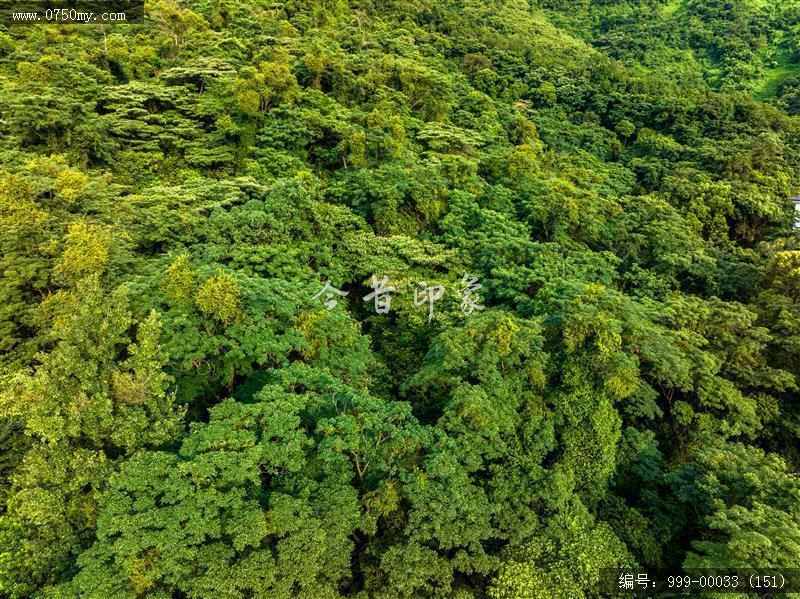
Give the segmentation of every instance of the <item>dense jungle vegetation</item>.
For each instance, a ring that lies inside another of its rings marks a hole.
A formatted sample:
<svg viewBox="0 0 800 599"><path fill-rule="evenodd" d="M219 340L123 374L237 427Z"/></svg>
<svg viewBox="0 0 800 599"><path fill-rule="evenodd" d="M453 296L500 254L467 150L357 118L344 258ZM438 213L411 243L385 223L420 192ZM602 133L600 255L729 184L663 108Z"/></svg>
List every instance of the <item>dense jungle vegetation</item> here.
<svg viewBox="0 0 800 599"><path fill-rule="evenodd" d="M0 597L119 598L575 598L596 596L602 568L800 567L800 245L791 198L800 192L800 3L787 0L148 0L142 25L0 25ZM378 314L367 297L373 275L394 287L390 311ZM432 314L414 295L423 282L444 291ZM458 292L471 276L477 307L468 315ZM326 282L348 294L327 307L319 294Z"/></svg>

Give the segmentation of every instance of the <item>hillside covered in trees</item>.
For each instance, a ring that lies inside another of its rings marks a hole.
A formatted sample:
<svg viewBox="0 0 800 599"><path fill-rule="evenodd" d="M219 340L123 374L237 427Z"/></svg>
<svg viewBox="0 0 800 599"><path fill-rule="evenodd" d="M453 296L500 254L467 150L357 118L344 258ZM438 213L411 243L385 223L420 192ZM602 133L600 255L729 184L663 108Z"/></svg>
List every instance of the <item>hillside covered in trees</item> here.
<svg viewBox="0 0 800 599"><path fill-rule="evenodd" d="M800 567L800 245L791 198L800 192L800 4L790 0L147 0L145 23L110 25L0 25L0 596L73 598L568 598L595 597L602 568Z"/></svg>

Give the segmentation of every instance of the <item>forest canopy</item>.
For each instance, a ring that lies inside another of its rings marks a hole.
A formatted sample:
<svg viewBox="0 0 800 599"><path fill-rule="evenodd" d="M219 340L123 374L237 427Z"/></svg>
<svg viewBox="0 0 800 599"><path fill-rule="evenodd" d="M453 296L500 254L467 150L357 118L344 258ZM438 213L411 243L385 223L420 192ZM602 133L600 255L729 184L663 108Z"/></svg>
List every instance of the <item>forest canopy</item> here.
<svg viewBox="0 0 800 599"><path fill-rule="evenodd" d="M603 568L800 568L800 241L792 198L800 195L800 8L794 0L248 0L146 0L144 22L100 25L0 23L0 596L72 598L564 598L597 597Z"/></svg>

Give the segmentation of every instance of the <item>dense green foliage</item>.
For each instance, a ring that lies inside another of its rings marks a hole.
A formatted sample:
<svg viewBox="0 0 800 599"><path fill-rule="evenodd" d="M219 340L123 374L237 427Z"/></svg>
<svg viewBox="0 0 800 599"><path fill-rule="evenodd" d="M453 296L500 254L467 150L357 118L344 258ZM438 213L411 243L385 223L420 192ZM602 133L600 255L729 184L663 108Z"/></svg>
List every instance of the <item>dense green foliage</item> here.
<svg viewBox="0 0 800 599"><path fill-rule="evenodd" d="M800 191L800 14L797 3L754 0L292 0L282 3L223 0L149 0L144 25L0 27L0 596L134 598L593 597L602 567L800 567L800 235L793 231L793 196ZM379 315L368 301L373 273L395 288L390 312ZM421 280L445 290L433 313L413 296ZM458 303L466 272L481 283L471 315ZM316 296L327 280L347 294L330 310Z"/></svg>

